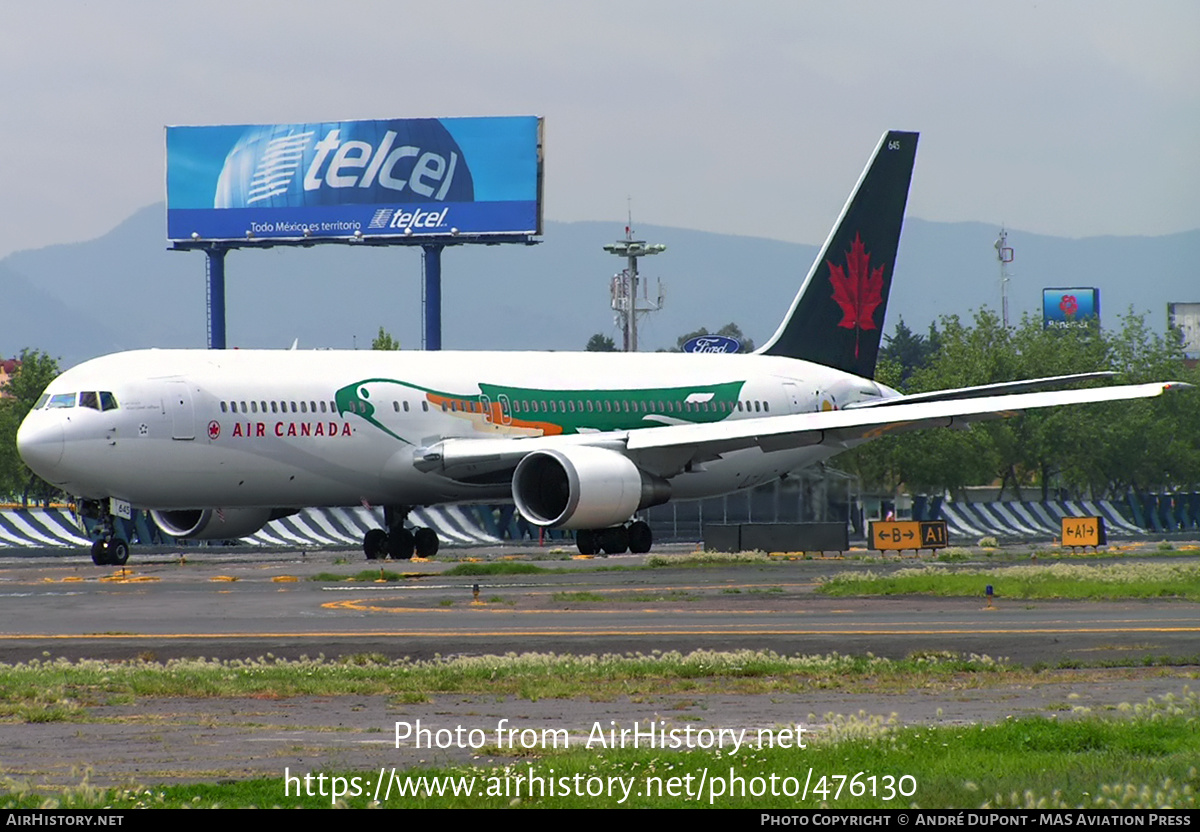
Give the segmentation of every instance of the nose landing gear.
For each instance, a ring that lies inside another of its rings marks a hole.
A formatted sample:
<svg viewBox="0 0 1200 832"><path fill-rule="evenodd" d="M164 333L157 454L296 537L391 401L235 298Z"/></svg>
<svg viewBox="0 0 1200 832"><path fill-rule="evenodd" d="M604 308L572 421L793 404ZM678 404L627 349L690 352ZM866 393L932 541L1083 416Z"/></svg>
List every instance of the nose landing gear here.
<svg viewBox="0 0 1200 832"><path fill-rule="evenodd" d="M129 543L117 535L112 515L109 509L109 502L102 500L86 500L77 503L80 517L94 519L96 522L92 532L99 537L92 543L91 556L94 564L100 566L110 565L121 566L125 565L129 556Z"/></svg>

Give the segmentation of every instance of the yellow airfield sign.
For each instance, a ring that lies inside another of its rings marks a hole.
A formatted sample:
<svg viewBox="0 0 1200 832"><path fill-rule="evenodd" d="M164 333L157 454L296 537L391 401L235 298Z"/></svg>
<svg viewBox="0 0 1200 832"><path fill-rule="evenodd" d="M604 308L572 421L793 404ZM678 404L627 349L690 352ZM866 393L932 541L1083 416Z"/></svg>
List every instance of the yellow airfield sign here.
<svg viewBox="0 0 1200 832"><path fill-rule="evenodd" d="M936 549L945 548L948 544L946 521L873 521L870 528L871 547L877 550Z"/></svg>
<svg viewBox="0 0 1200 832"><path fill-rule="evenodd" d="M1096 547L1106 544L1106 533L1103 518L1098 516L1080 517L1065 517L1061 517L1061 535L1062 545L1066 547Z"/></svg>

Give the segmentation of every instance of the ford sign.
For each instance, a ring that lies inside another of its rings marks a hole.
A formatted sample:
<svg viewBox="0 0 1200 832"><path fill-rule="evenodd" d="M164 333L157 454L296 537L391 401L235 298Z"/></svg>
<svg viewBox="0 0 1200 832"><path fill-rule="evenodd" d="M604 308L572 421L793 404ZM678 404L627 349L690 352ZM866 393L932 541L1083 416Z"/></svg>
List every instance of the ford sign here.
<svg viewBox="0 0 1200 832"><path fill-rule="evenodd" d="M690 353L736 353L740 347L740 342L735 338L719 335L703 335L690 338L683 346L683 351Z"/></svg>

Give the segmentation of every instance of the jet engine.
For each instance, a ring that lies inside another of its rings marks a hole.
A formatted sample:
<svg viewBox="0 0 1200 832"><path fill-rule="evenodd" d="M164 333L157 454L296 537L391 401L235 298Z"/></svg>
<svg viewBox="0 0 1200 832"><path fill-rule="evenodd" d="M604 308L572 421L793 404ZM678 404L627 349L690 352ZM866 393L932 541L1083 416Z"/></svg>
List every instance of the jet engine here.
<svg viewBox="0 0 1200 832"><path fill-rule="evenodd" d="M601 529L625 523L637 510L666 502L670 497L670 486L667 481L642 472L633 462L619 452L596 447L576 447L563 450L543 450L530 453L518 464L513 477L513 499L522 515L537 526L572 529Z"/></svg>
<svg viewBox="0 0 1200 832"><path fill-rule="evenodd" d="M291 512L280 513L268 508L243 508L218 511L213 509L165 510L150 511L151 516L157 526L164 532L176 538L204 540L220 540L240 538L257 532L270 520Z"/></svg>

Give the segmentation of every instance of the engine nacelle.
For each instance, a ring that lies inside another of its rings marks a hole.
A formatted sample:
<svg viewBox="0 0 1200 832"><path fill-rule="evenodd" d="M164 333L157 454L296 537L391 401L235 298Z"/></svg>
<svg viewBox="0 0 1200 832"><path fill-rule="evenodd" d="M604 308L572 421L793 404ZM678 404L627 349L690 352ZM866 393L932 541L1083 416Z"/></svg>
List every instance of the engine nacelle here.
<svg viewBox="0 0 1200 832"><path fill-rule="evenodd" d="M245 509L225 509L219 513L214 509L158 510L150 512L152 519L161 530L173 537L202 540L214 540L235 539L255 533L273 518L274 512L268 508L249 508Z"/></svg>
<svg viewBox="0 0 1200 832"><path fill-rule="evenodd" d="M639 509L666 502L670 496L670 485L664 480L644 473L630 460L620 453L602 448L576 447L563 450L545 450L532 452L519 462L513 477L513 499L522 515L532 523L544 527L575 529L601 529L624 523Z"/></svg>

